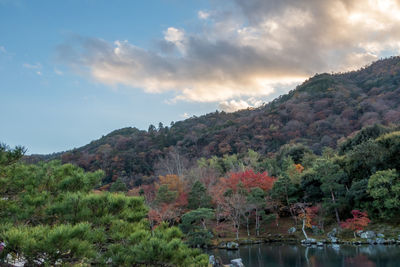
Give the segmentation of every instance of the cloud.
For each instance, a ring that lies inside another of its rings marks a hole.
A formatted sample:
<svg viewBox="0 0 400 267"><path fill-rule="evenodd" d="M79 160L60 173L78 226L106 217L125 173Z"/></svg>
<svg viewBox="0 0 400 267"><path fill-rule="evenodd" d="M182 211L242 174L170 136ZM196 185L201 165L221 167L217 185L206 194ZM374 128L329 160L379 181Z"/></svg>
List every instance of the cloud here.
<svg viewBox="0 0 400 267"><path fill-rule="evenodd" d="M198 12L198 17L199 19L203 19L204 20L209 18L210 17L210 13L206 11L201 10L199 11Z"/></svg>
<svg viewBox="0 0 400 267"><path fill-rule="evenodd" d="M41 69L41 67L42 67L40 63L33 64L25 63L23 65L24 68L31 69Z"/></svg>
<svg viewBox="0 0 400 267"><path fill-rule="evenodd" d="M237 100L223 101L219 103L219 109L220 109L226 112L236 112L234 111L250 108L256 108L261 106L264 102L255 98L250 98L246 101L241 99L242 100Z"/></svg>
<svg viewBox="0 0 400 267"><path fill-rule="evenodd" d="M7 53L7 52L4 46L0 46L0 53Z"/></svg>
<svg viewBox="0 0 400 267"><path fill-rule="evenodd" d="M142 89L150 93L176 92L173 101L220 102L220 107L226 111L254 105L248 102L248 98L266 99L273 94L284 93L282 85L293 85L318 72L345 71L362 66L384 55L400 53L400 2L395 0L333 0L329 1L311 0L230 0L230 4L224 1L224 6L215 6L209 11L199 11L198 16L202 31L190 32L169 26L164 32L164 38L160 42L162 49L145 49L125 41L116 41L112 43L96 38L78 37L65 43L58 48L59 59L68 64L76 71L90 74L94 80L112 86L120 84ZM201 23L205 18L209 23Z"/></svg>
<svg viewBox="0 0 400 267"><path fill-rule="evenodd" d="M25 68L35 71L36 74L40 76L44 75L43 74L41 68L42 70L42 65L39 63L34 64L24 63L23 66Z"/></svg>
<svg viewBox="0 0 400 267"><path fill-rule="evenodd" d="M190 117L190 115L186 112L184 113L180 116L184 119L186 119Z"/></svg>

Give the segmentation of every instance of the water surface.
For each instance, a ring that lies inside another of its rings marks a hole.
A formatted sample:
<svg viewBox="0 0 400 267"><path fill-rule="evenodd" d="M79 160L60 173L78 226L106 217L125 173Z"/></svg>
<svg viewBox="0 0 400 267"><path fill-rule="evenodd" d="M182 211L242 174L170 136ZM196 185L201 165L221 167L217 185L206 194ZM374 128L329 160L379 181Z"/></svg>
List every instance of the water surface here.
<svg viewBox="0 0 400 267"><path fill-rule="evenodd" d="M274 244L261 244L241 246L239 250L231 251L220 249L209 250L207 254L213 254L217 257L220 257L225 264L230 263L230 259L242 258L243 262L246 267L261 266L273 267L282 266L301 267L305 266L316 267L335 267L339 266L366 267L394 267L400 266L400 246L392 245L364 245L360 246L344 245L326 245L322 247L305 247L301 245L293 245L273 243Z"/></svg>

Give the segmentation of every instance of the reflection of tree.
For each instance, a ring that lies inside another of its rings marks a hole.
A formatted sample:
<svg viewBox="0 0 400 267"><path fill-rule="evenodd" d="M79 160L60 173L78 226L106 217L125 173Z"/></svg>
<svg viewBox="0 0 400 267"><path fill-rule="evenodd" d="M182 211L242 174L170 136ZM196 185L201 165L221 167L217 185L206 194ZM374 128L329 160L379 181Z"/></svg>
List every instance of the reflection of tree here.
<svg viewBox="0 0 400 267"><path fill-rule="evenodd" d="M357 256L351 257L345 259L345 264L349 266L358 267L373 267L377 265L372 261L370 260L369 259L366 255L362 254L358 254Z"/></svg>

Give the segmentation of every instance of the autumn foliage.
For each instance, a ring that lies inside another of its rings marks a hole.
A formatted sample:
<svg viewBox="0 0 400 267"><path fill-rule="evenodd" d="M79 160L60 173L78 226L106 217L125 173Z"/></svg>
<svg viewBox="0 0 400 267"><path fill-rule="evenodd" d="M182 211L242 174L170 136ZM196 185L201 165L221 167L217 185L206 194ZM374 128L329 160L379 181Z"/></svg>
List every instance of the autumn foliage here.
<svg viewBox="0 0 400 267"><path fill-rule="evenodd" d="M252 188L258 187L265 191L271 190L276 179L270 176L269 176L267 172L256 173L251 169L245 171L241 172L231 173L227 179L223 179L226 186L234 191L236 191L239 184L241 184L245 189L249 190Z"/></svg>
<svg viewBox="0 0 400 267"><path fill-rule="evenodd" d="M363 212L358 210L352 210L351 212L353 216L353 218L350 218L340 224L342 228L347 229L349 229L353 231L363 230L370 222L367 212Z"/></svg>
<svg viewBox="0 0 400 267"><path fill-rule="evenodd" d="M318 206L311 206L313 207L308 207L304 209L302 213L299 214L299 218L302 220L305 220L305 226L309 228L310 228L314 225L316 225L314 219L317 215L319 211L320 207Z"/></svg>

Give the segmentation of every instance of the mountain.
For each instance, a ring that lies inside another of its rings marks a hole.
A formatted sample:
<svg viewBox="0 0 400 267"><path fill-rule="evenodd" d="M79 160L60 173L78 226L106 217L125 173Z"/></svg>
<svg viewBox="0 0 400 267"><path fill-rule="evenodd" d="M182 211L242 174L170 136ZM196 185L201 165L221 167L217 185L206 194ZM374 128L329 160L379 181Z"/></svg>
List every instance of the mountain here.
<svg viewBox="0 0 400 267"><path fill-rule="evenodd" d="M331 74L325 73L316 75L286 94L259 108L243 110L232 113L216 112L173 123L168 128L160 124L158 128L151 125L148 131L140 130L136 128L125 128L116 130L89 144L67 152L41 157L42 159L59 158L64 162L74 163L88 170L102 169L106 171L106 182L121 176L138 179L143 176L155 175L156 163L171 151L176 151L188 161L203 157L236 153L240 154L252 149L264 155L276 152L283 145L289 143L301 143L308 146L316 153L320 153L324 146L335 147L340 140L365 126L379 123L385 125L400 123L400 57L392 57L377 61L359 70L345 73Z"/></svg>

